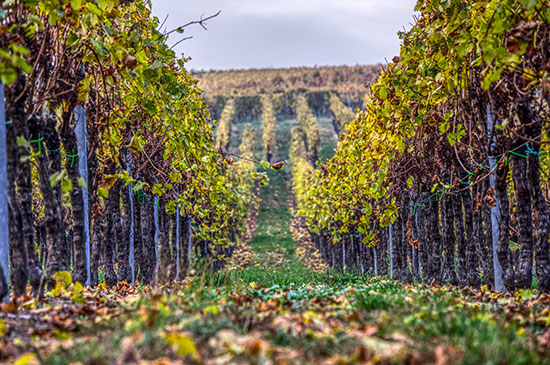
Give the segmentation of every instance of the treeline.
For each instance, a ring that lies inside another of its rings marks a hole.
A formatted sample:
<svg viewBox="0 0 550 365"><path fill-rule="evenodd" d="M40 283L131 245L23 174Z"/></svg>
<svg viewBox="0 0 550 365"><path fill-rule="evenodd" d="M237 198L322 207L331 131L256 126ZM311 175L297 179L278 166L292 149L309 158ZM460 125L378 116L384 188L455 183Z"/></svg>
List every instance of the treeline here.
<svg viewBox="0 0 550 365"><path fill-rule="evenodd" d="M235 100L237 120L254 120L260 118L262 105L261 94L272 94L274 110L278 117L293 117L293 105L298 95L307 93L311 110L316 115L330 116L330 98L332 94L338 94L348 108L354 109L362 106L369 85L375 81L381 70L381 65L373 66L341 66L307 67L280 69L262 69L196 72L192 74L200 80L199 85L204 91L214 118L218 118L228 99Z"/></svg>
<svg viewBox="0 0 550 365"><path fill-rule="evenodd" d="M192 266L220 268L243 230L249 206L256 200L251 190L262 177L249 162L234 163L220 156L213 143L213 124L197 83L166 43L168 35L158 31L159 19L152 17L148 1L95 1L3 2L1 15L0 90L0 132L5 141L0 152L0 207L2 226L0 233L1 270L0 297L7 300L11 283L15 296L25 294L29 282L35 295L40 295L46 285L53 284L52 276L59 271L71 271L75 281L95 286L103 273L107 285L112 286L122 281L148 283L182 279ZM241 154L248 155L255 144L248 130L241 145Z"/></svg>
<svg viewBox="0 0 550 365"><path fill-rule="evenodd" d="M380 76L365 107L347 127L341 137L333 158L316 170L302 158L293 160L294 187L299 207L298 214L303 217L326 262L336 267L390 276L408 283L412 280L475 286L484 285L499 291L531 288L535 284L542 291L550 291L549 201L550 197L550 4L541 1L484 0L473 2L451 1L418 1L418 20L410 31L401 33L402 45L400 53ZM299 143L293 150L303 149Z"/></svg>

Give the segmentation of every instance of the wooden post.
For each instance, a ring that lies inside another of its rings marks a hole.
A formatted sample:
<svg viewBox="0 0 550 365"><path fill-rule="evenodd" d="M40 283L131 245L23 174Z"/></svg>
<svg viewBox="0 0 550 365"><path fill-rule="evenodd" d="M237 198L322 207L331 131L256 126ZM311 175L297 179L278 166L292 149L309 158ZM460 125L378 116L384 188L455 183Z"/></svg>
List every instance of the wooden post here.
<svg viewBox="0 0 550 365"><path fill-rule="evenodd" d="M180 278L180 207L178 206L176 210L176 236L175 240L176 248L176 271L175 280L179 280Z"/></svg>
<svg viewBox="0 0 550 365"><path fill-rule="evenodd" d="M129 183L128 186L128 190L130 206L130 225L129 248L129 264L131 271L131 285L134 285L135 281L135 259L134 236L134 229L135 225L134 220L134 211L133 188L133 184ZM131 170L132 166L131 154L128 152L128 160L129 158L128 165L129 175L132 176Z"/></svg>
<svg viewBox="0 0 550 365"><path fill-rule="evenodd" d="M187 216L188 232L188 239L187 254L188 268L188 272L190 272L192 267L191 259L192 245L192 221L191 216Z"/></svg>
<svg viewBox="0 0 550 365"><path fill-rule="evenodd" d="M496 203L495 207L491 208L492 244L493 269L494 271L494 290L498 292L505 292L506 288L504 284L502 267L499 261L497 252L499 239L500 204L500 202L497 196L495 196ZM487 121L488 133L491 134L491 132L494 128L494 123L493 116L488 105L487 110ZM495 168L496 164L494 156L489 156L489 163L490 171L496 170ZM494 172L489 176L489 182L491 187L495 188L496 180L496 176ZM496 142L495 137L493 137L489 151L492 151Z"/></svg>
<svg viewBox="0 0 550 365"><path fill-rule="evenodd" d="M155 196L154 201L154 240L155 258L156 262L155 267L154 273L155 271L155 278L157 277L159 265L159 256L158 252L159 236L159 201L158 196Z"/></svg>
<svg viewBox="0 0 550 365"><path fill-rule="evenodd" d="M88 175L87 152L87 147L86 112L83 105L77 105L74 110L76 122L75 131L78 146L79 172L80 177L84 182L81 187L82 191L84 218L85 247L86 261L86 273L87 273L85 285L90 287L91 279L91 263L90 240L89 210L88 189Z"/></svg>
<svg viewBox="0 0 550 365"><path fill-rule="evenodd" d="M346 270L346 245L344 240L344 243L342 245L342 265L343 271L345 274Z"/></svg>
<svg viewBox="0 0 550 365"><path fill-rule="evenodd" d="M392 228L392 224L390 224L389 227L389 247L390 265L390 279L393 279L393 241L392 243L393 237Z"/></svg>
<svg viewBox="0 0 550 365"><path fill-rule="evenodd" d="M4 302L9 300L9 285L10 281L9 276L9 231L8 202L8 190L7 167L6 132L5 108L4 93L4 85L0 80L0 271L0 301Z"/></svg>

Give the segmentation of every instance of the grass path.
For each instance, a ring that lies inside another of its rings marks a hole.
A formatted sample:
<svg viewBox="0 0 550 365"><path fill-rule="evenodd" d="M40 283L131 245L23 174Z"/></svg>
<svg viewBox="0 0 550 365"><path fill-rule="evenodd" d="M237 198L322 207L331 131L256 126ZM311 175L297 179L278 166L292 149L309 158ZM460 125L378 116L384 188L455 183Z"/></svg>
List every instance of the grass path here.
<svg viewBox="0 0 550 365"><path fill-rule="evenodd" d="M251 266L247 269L230 276L227 281L238 279L247 283L256 282L264 286L269 286L277 284L282 285L299 282L314 281L317 275L309 271L296 255L297 246L291 231L292 214L289 207L292 202L290 168L287 164L283 170L277 172L272 170L267 171L270 181L269 185L261 189L259 213L257 218L255 232L249 244L254 256ZM299 123L295 120L289 119L277 122L277 146L274 161L288 160L288 151L292 128ZM331 147L335 142L329 119L323 119L321 125L323 145ZM329 152L325 151L324 155L328 158Z"/></svg>
<svg viewBox="0 0 550 365"><path fill-rule="evenodd" d="M294 264L296 260L295 250L296 244L293 239L290 230L291 213L287 204L289 198L286 183L289 178L289 174L285 169L279 172L269 171L270 185L262 189L260 196L261 201L255 234L250 242L251 247L256 256L256 265L273 268Z"/></svg>

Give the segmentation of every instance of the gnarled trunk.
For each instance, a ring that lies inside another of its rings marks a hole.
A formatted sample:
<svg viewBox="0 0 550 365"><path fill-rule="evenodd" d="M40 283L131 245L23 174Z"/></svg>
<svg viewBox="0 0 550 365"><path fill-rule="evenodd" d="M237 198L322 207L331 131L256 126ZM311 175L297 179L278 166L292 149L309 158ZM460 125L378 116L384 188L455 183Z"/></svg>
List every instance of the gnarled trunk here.
<svg viewBox="0 0 550 365"><path fill-rule="evenodd" d="M460 285L465 285L467 281L467 252L467 244L465 239L464 230L464 217L462 207L462 199L461 195L455 196L454 195L452 199L453 209L454 211L455 235L457 242L457 280ZM470 229L471 227L467 228Z"/></svg>
<svg viewBox="0 0 550 365"><path fill-rule="evenodd" d="M529 187L527 159L513 155L511 158L513 168L512 173L516 195L517 202L516 207L516 213L518 221L519 243L520 247L519 252L519 264L516 270L516 285L518 288L529 289L532 283L533 247L533 232L531 202L531 195ZM519 152L524 154L524 151Z"/></svg>
<svg viewBox="0 0 550 365"><path fill-rule="evenodd" d="M533 153L529 154L528 165L528 179L530 186L532 204L532 208L535 214L535 233L534 235L536 271L538 278L538 287L541 292L550 292L550 251L549 236L550 222L549 211L547 203L542 192L539 172L540 166L538 154L540 148L539 144L535 144L532 149Z"/></svg>
<svg viewBox="0 0 550 365"><path fill-rule="evenodd" d="M130 264L130 252L131 238L132 220L132 214L128 187L121 187L122 213L122 237L117 246L118 266L118 280L132 283L132 274Z"/></svg>
<svg viewBox="0 0 550 365"><path fill-rule="evenodd" d="M120 182L117 181L109 191L109 196L106 202L104 217L105 221L104 252L104 262L105 284L109 287L115 286L119 281L114 268L115 255L117 243L119 242L120 222Z"/></svg>
<svg viewBox="0 0 550 365"><path fill-rule="evenodd" d="M68 176L72 183L72 188L70 192L72 211L72 245L75 255L75 260L73 264L73 279L84 284L87 280L87 269L85 225L84 221L85 217L83 194L82 190L79 184L80 177L77 140L74 130L70 125L72 112L72 107L70 112L63 112L63 123L60 136L67 156L65 167L68 173Z"/></svg>
<svg viewBox="0 0 550 365"><path fill-rule="evenodd" d="M480 283L480 279L477 270L478 263L476 249L476 237L475 235L476 229L474 225L474 209L470 189L469 189L462 192L461 196L464 209L465 219L464 219L466 230L466 283L473 287L478 287Z"/></svg>
<svg viewBox="0 0 550 365"><path fill-rule="evenodd" d="M496 171L496 181L495 185L497 198L500 203L499 239L497 252L499 261L503 271L503 280L507 290L510 291L515 291L515 276L513 264L511 259L509 227L510 225L510 217L509 200L507 190L507 177L509 169L506 164L499 165Z"/></svg>
<svg viewBox="0 0 550 365"><path fill-rule="evenodd" d="M48 285L53 285L54 283L51 279L52 275L59 271L64 271L68 270L68 263L66 258L69 254L65 235L61 199L61 193L60 184L52 188L50 181L50 176L54 173L60 173L60 142L55 127L55 120L47 120L45 127L40 119L33 118L28 122L33 140L40 140L39 136L43 136L46 148L39 147L41 152L38 161L39 185L44 201L44 222L48 257L46 265L47 272L50 279Z"/></svg>
<svg viewBox="0 0 550 365"><path fill-rule="evenodd" d="M453 197L450 196L443 200L442 207L444 218L444 228L445 236L444 241L445 253L443 269L443 275L442 280L453 285L458 283L455 268L455 253L456 239L454 229L455 219L453 205Z"/></svg>
<svg viewBox="0 0 550 365"><path fill-rule="evenodd" d="M141 235L142 253L143 255L140 267L141 277L141 283L145 285L149 284L153 278L154 273L155 261L154 242L152 222L153 222L153 211L151 201L145 198L140 200L140 205Z"/></svg>

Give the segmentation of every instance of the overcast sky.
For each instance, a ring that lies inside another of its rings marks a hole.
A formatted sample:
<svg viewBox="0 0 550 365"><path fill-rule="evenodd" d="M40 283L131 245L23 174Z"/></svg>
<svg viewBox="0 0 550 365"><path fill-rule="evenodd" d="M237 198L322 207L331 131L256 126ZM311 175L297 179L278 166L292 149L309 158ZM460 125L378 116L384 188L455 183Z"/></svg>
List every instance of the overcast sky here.
<svg viewBox="0 0 550 365"><path fill-rule="evenodd" d="M175 47L176 52L192 58L188 68L199 70L242 68L369 64L384 62L384 57L389 60L399 53L399 41L396 33L404 27L409 29L416 0L152 0L153 12L162 21L168 15L164 28L171 30L192 20L200 19L202 13L206 16L222 11L218 17L207 22L207 32L197 25L185 30L184 34L175 33L170 39L171 44L185 36L193 36L193 39L187 40Z"/></svg>

